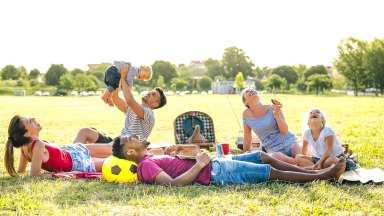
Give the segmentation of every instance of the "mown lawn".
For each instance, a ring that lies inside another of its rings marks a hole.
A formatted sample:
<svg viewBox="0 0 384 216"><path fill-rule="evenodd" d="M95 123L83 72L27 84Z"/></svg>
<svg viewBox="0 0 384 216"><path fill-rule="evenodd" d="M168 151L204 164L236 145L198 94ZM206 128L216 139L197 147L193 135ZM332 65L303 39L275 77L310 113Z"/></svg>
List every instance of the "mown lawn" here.
<svg viewBox="0 0 384 216"><path fill-rule="evenodd" d="M321 215L326 214L351 215L384 215L384 185L363 185L351 184L339 185L328 182L315 182L307 184L291 184L279 182L272 182L264 184L221 187L190 186L182 188L142 185L144 184L128 185L111 184L100 181L76 181L37 179L27 177L9 178L2 162L0 166L0 214L36 214L85 215L108 214L135 215L282 215ZM311 107L318 107L326 113L329 122L339 135L343 143L349 143L351 148L358 153L362 167L384 167L384 144L384 98L368 97L330 96L263 95L263 101L268 102L272 97L282 101L284 105L283 110L290 129L300 138L303 125L303 114ZM116 110L107 106L97 97L18 97L0 96L0 162L3 161L4 150L9 120L15 114L34 116L41 122L44 128L40 138L62 145L72 142L78 128L92 126L114 135L119 134L125 117ZM239 95L210 95L206 96L191 95L168 97L168 106L156 111L156 124L150 139L152 143L165 141L174 143L173 119L184 111L199 110L206 112L214 119L217 142L229 142L234 149L234 142L240 131L236 118L240 119L243 108Z"/></svg>

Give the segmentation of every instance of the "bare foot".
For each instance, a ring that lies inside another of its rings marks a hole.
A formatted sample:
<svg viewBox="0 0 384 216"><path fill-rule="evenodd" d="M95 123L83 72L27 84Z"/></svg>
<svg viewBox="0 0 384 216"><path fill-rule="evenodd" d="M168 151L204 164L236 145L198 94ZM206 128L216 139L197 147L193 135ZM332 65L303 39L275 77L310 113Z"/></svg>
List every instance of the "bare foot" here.
<svg viewBox="0 0 384 216"><path fill-rule="evenodd" d="M332 167L332 174L333 172L332 177L334 177L337 181L341 175L345 172L346 166L346 162L344 158L340 158L340 159L334 166L330 166Z"/></svg>

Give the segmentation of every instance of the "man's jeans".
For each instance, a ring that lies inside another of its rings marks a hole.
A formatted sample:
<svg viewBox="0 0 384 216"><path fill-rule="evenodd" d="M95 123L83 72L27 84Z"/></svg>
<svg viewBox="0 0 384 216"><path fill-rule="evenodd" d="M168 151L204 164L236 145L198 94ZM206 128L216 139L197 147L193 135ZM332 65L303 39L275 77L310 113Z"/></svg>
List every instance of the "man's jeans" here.
<svg viewBox="0 0 384 216"><path fill-rule="evenodd" d="M269 180L271 168L270 164L262 164L261 157L261 151L255 152L233 156L232 159L220 158L216 158L212 159L211 183L215 185L238 184L256 183L265 182Z"/></svg>

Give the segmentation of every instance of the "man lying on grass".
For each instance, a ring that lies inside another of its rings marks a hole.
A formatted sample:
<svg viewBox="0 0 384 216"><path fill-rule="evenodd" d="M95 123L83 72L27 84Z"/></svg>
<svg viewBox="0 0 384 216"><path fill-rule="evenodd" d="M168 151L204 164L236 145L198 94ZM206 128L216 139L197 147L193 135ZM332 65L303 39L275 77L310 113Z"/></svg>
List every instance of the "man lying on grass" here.
<svg viewBox="0 0 384 216"><path fill-rule="evenodd" d="M344 158L334 165L326 169L318 170L307 170L278 160L260 151L233 156L230 158L215 158L211 159L207 153L202 152L197 155L196 160L185 160L175 157L167 155L155 156L146 154L145 148L135 136L128 137L116 138L113 144L113 155L120 158L138 162L138 176L140 181L145 183L152 184L182 186L194 183L205 185L218 185L256 183L265 182L271 180L279 180L302 183L317 180L327 180L333 178L338 179L340 175L344 172L346 164Z"/></svg>

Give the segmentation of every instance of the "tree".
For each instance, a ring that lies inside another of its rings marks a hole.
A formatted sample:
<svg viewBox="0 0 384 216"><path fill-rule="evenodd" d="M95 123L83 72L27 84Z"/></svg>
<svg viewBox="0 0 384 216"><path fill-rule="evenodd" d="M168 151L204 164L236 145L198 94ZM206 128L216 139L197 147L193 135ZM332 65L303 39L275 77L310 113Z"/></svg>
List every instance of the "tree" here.
<svg viewBox="0 0 384 216"><path fill-rule="evenodd" d="M299 78L300 79L304 77L304 74L307 70L308 69L306 65L300 64L296 65L294 65L293 68L296 72Z"/></svg>
<svg viewBox="0 0 384 216"><path fill-rule="evenodd" d="M38 69L34 69L30 71L29 75L29 79L31 80L35 79L35 80L39 78L40 76L40 71Z"/></svg>
<svg viewBox="0 0 384 216"><path fill-rule="evenodd" d="M296 83L296 89L301 92L305 92L307 89L307 84L305 80L304 81L304 77L302 78L300 78Z"/></svg>
<svg viewBox="0 0 384 216"><path fill-rule="evenodd" d="M252 72L253 72L252 68L255 67L253 63L243 50L236 47L229 47L224 50L224 54L222 59L222 63L224 67L225 71L225 75L228 79L232 79L236 76L239 71L242 71L245 77L249 76L253 76Z"/></svg>
<svg viewBox="0 0 384 216"><path fill-rule="evenodd" d="M235 86L237 90L242 90L244 87L244 77L242 72L238 72L238 73L235 78Z"/></svg>
<svg viewBox="0 0 384 216"><path fill-rule="evenodd" d="M159 76L163 76L164 80L164 81L167 85L170 84L172 79L178 76L178 75L174 66L170 62L159 60L158 60L153 63L152 68L153 72L152 81L153 84L156 84L157 80Z"/></svg>
<svg viewBox="0 0 384 216"><path fill-rule="evenodd" d="M367 46L367 42L352 38L347 38L349 39L344 40L339 44L338 49L338 56L334 63L335 68L343 75L346 77L348 83L353 87L354 91L354 95L357 96L359 90L363 90L366 88L369 81L368 76L368 72L364 66L364 57L366 54Z"/></svg>
<svg viewBox="0 0 384 216"><path fill-rule="evenodd" d="M60 77L60 79L58 88L61 89L67 90L71 90L75 88L75 81L74 76L68 73Z"/></svg>
<svg viewBox="0 0 384 216"><path fill-rule="evenodd" d="M82 74L86 73L82 70L78 68L73 69L71 72L70 72L72 76L76 76L78 74Z"/></svg>
<svg viewBox="0 0 384 216"><path fill-rule="evenodd" d="M255 72L254 72L257 79L261 80L265 79L271 75L273 70L274 69L272 69L268 67L264 67L260 68L261 67L256 67Z"/></svg>
<svg viewBox="0 0 384 216"><path fill-rule="evenodd" d="M276 90L280 90L285 83L286 81L285 79L276 74L274 74L270 76L267 83L268 83L267 86L271 88L273 92Z"/></svg>
<svg viewBox="0 0 384 216"><path fill-rule="evenodd" d="M2 70L1 77L2 75L2 80L15 80L19 79L21 74L20 73L20 72L15 66L11 65L6 65Z"/></svg>
<svg viewBox="0 0 384 216"><path fill-rule="evenodd" d="M315 74L308 77L308 85L310 89L315 89L316 91L316 95L318 95L321 90L321 92L324 90L333 88L332 87L332 82L329 76L328 75L320 74Z"/></svg>
<svg viewBox="0 0 384 216"><path fill-rule="evenodd" d="M77 74L74 78L74 87L78 92L82 91L87 90L85 91L97 90L97 86L94 81L92 77L90 75L82 74ZM96 76L95 79L97 79Z"/></svg>
<svg viewBox="0 0 384 216"><path fill-rule="evenodd" d="M189 83L184 80L180 78L173 78L171 82L171 88L175 90L185 90L188 85L188 84Z"/></svg>
<svg viewBox="0 0 384 216"><path fill-rule="evenodd" d="M160 87L164 89L166 86L164 81L164 77L160 75L160 77L159 75L157 81L156 86L159 87Z"/></svg>
<svg viewBox="0 0 384 216"><path fill-rule="evenodd" d="M211 58L210 58L205 61L204 62L205 67L206 65L207 71L207 75L212 79L219 76L225 76L225 72L223 64L218 60L215 60Z"/></svg>
<svg viewBox="0 0 384 216"><path fill-rule="evenodd" d="M260 90L261 91L265 89L265 87L263 81L262 81L258 79L257 80L256 78L255 83L256 90Z"/></svg>
<svg viewBox="0 0 384 216"><path fill-rule="evenodd" d="M209 76L205 76L203 77L199 80L198 81L198 88L199 90L203 90L207 91L211 89L211 86L212 80Z"/></svg>
<svg viewBox="0 0 384 216"><path fill-rule="evenodd" d="M23 66L20 66L18 69L20 76L21 79L26 79L28 75L27 73L27 69Z"/></svg>
<svg viewBox="0 0 384 216"><path fill-rule="evenodd" d="M328 73L328 72L325 66L323 65L315 65L317 66L313 66L306 70L304 73L305 80L309 79L307 78L315 74L320 74L327 75Z"/></svg>
<svg viewBox="0 0 384 216"><path fill-rule="evenodd" d="M296 83L298 79L298 75L294 69L292 68L294 67L283 65L285 66L280 66L275 68L272 70L272 74L274 74L278 75L286 80L288 85L287 84L287 89L289 89L289 85L291 84L295 84Z"/></svg>
<svg viewBox="0 0 384 216"><path fill-rule="evenodd" d="M376 38L369 44L365 60L365 68L368 70L371 84L377 89L380 89L381 94L383 94L384 92L384 40L381 40Z"/></svg>
<svg viewBox="0 0 384 216"><path fill-rule="evenodd" d="M102 86L101 83L101 82L96 76L89 74L86 76L93 82L94 86L94 87L89 90L97 90L98 87Z"/></svg>
<svg viewBox="0 0 384 216"><path fill-rule="evenodd" d="M336 89L341 90L346 88L346 80L344 76L339 74L333 77L332 78L332 85L334 89Z"/></svg>
<svg viewBox="0 0 384 216"><path fill-rule="evenodd" d="M52 64L45 75L45 81L47 85L51 85L56 86L59 84L60 77L66 73L67 73L67 69L62 65L64 64Z"/></svg>
<svg viewBox="0 0 384 216"><path fill-rule="evenodd" d="M104 76L106 69L112 64L108 63L103 63L99 64L88 64L88 69L87 74L94 75L99 81L103 82L104 80Z"/></svg>

